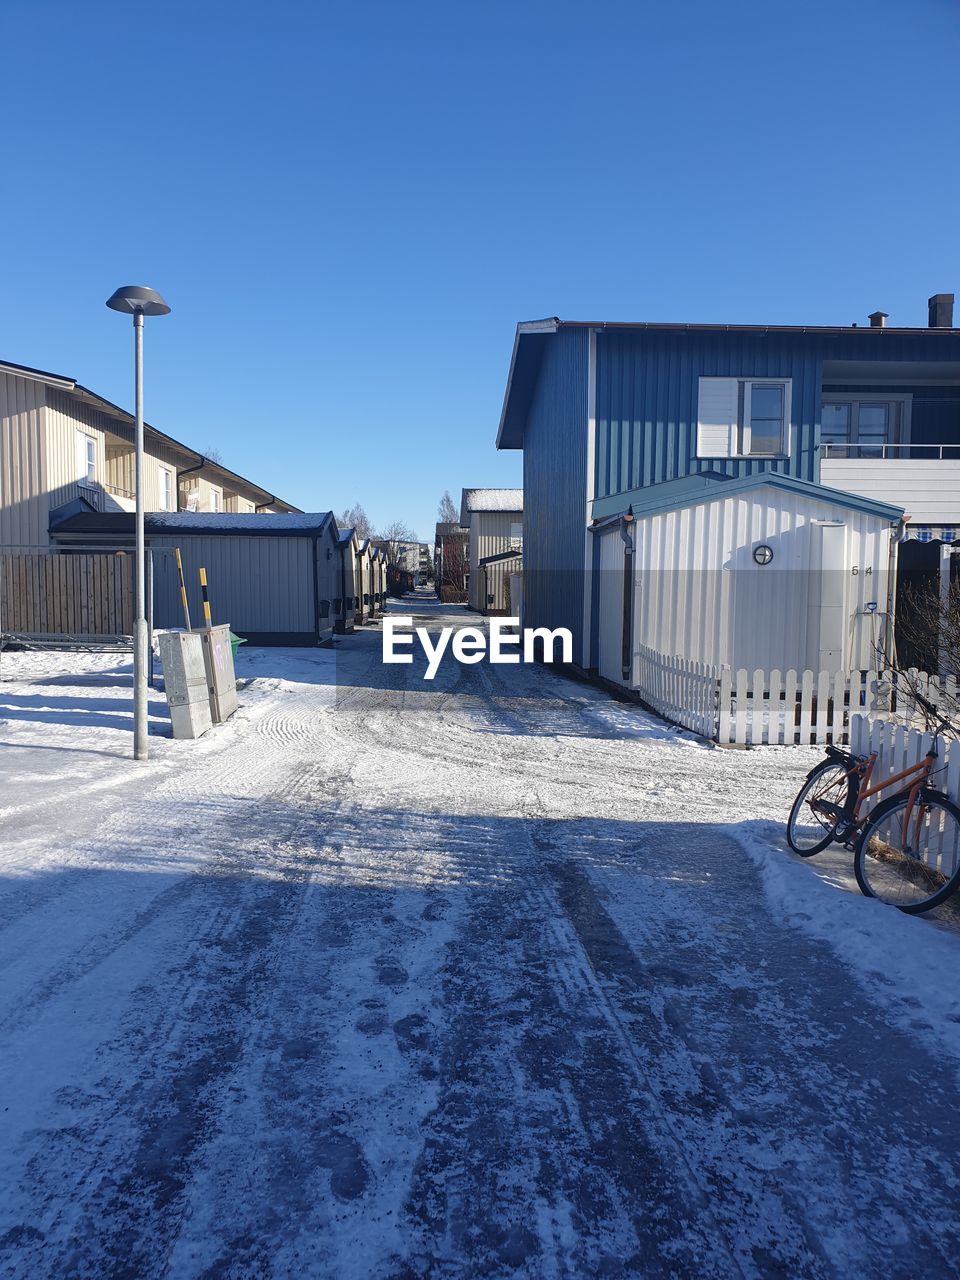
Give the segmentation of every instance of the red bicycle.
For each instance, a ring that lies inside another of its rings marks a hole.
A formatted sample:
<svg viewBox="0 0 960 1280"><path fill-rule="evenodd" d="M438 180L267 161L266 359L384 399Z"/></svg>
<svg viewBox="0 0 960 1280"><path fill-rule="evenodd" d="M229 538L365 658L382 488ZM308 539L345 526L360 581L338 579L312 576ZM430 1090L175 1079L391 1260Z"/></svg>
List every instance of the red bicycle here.
<svg viewBox="0 0 960 1280"><path fill-rule="evenodd" d="M855 875L863 893L913 914L929 910L946 900L960 885L960 808L945 794L927 785L935 769L941 732L950 725L942 721L937 727L930 751L917 763L871 786L878 754L856 756L829 745L826 759L810 772L792 807L787 827L787 842L798 855L806 857L819 853L836 841L854 850ZM900 784L904 784L863 817L861 811L866 801Z"/></svg>

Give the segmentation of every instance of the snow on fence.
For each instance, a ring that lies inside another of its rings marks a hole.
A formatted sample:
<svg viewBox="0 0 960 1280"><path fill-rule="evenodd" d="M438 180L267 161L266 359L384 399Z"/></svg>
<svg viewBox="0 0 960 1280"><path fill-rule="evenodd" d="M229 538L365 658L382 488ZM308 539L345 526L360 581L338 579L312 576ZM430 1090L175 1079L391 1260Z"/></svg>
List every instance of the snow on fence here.
<svg viewBox="0 0 960 1280"><path fill-rule="evenodd" d="M891 719L862 714L853 714L850 725L850 749L859 754L879 753L872 780L873 784L891 776L920 761L929 749L933 740L933 734ZM960 740L941 739L938 749L938 764L930 782L931 786L946 793L955 802L960 803ZM882 800L892 794L892 790L881 794L875 799ZM866 812L875 801L867 801Z"/></svg>
<svg viewBox="0 0 960 1280"><path fill-rule="evenodd" d="M804 745L849 742L851 716L881 711L907 721L917 717L916 689L935 705L957 699L957 681L945 681L914 671L901 674L875 671L837 672L738 670L698 663L640 648L637 657L637 689L643 700L661 715L723 745Z"/></svg>

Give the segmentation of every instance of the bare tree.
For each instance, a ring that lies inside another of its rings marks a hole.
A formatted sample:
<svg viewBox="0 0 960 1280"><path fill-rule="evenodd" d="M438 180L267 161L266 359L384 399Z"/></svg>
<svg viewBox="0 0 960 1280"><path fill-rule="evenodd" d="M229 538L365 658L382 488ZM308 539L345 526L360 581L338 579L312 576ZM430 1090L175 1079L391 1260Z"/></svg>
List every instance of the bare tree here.
<svg viewBox="0 0 960 1280"><path fill-rule="evenodd" d="M355 528L358 538L363 539L373 536L374 532L373 525L361 504L357 501L352 508L344 510L337 522L340 528Z"/></svg>
<svg viewBox="0 0 960 1280"><path fill-rule="evenodd" d="M394 521L378 533L377 537L386 548L389 564L401 564L415 572L418 567L416 563L405 564L406 557L401 557L401 550L409 546L417 546L418 542L416 533L402 521Z"/></svg>
<svg viewBox="0 0 960 1280"><path fill-rule="evenodd" d="M202 451L202 456L209 461L221 465L223 464L223 457L221 451L216 447L212 447Z"/></svg>
<svg viewBox="0 0 960 1280"><path fill-rule="evenodd" d="M468 554L467 535L456 530L452 532L439 532L438 539L436 573L437 593L441 601L448 603L462 602L466 600L466 582L468 570Z"/></svg>
<svg viewBox="0 0 960 1280"><path fill-rule="evenodd" d="M460 514L452 499L448 489L443 495L438 506L438 521L442 523L459 524Z"/></svg>
<svg viewBox="0 0 960 1280"><path fill-rule="evenodd" d="M954 580L946 593L931 581L902 587L898 596L896 635L896 654L884 656L891 684L886 696L892 697L891 708L911 719L921 719L929 730L945 720L960 734L960 580Z"/></svg>

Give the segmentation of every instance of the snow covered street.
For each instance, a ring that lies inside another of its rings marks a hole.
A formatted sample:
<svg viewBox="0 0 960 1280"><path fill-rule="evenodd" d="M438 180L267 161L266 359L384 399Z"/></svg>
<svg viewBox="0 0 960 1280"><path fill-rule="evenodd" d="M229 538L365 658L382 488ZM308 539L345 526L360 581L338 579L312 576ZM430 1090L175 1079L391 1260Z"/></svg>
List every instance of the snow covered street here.
<svg viewBox="0 0 960 1280"><path fill-rule="evenodd" d="M370 628L329 650L240 650L241 709L231 723L196 743L169 740L163 694L152 695L151 762L130 761L130 681L125 659L5 653L0 686L0 1275L7 1277L836 1276L951 1276L960 1273L959 936L951 915L911 920L853 894L849 853L800 864L781 839L789 805L819 749L718 750L542 666L461 666L448 658L429 684L419 647L412 666L382 666L380 628ZM436 625L478 619L423 594L390 608Z"/></svg>

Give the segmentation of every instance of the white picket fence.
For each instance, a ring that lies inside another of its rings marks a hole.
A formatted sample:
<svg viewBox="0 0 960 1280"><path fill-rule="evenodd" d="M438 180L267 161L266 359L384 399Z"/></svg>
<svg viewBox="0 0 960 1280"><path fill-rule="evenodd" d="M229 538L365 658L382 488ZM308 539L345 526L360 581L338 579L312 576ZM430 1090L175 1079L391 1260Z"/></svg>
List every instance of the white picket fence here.
<svg viewBox="0 0 960 1280"><path fill-rule="evenodd" d="M874 770L871 785L891 776L920 761L932 745L933 735L891 719L855 713L850 720L850 749L859 754L878 753L878 760ZM941 739L938 749L938 763L929 785L943 792L960 804L960 741ZM875 799L882 800L892 794L892 790L881 794ZM865 812L869 811L873 801L865 802Z"/></svg>
<svg viewBox="0 0 960 1280"><path fill-rule="evenodd" d="M919 716L912 689L918 688L930 702L955 707L958 699L957 682L910 672L904 675L875 671L857 672L732 670L660 654L642 647L637 656L638 679L637 690L643 700L661 715L723 745L802 745L849 742L851 716L882 712L910 725Z"/></svg>
<svg viewBox="0 0 960 1280"><path fill-rule="evenodd" d="M714 667L662 655L651 649L641 648L638 655L639 677L637 689L644 701L667 719L691 729L708 738L715 738L717 723L718 672Z"/></svg>

